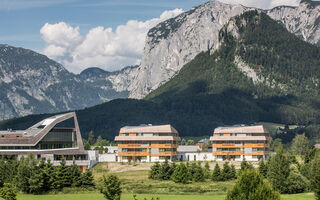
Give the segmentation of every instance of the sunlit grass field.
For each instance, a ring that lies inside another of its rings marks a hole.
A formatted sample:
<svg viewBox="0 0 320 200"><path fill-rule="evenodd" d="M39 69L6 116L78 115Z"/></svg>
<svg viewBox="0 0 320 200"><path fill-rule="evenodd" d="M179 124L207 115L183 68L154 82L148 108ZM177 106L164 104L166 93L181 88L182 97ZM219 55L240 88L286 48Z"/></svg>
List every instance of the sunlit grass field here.
<svg viewBox="0 0 320 200"><path fill-rule="evenodd" d="M74 200L105 200L105 199L102 194L96 193L85 193L81 194L67 194L45 195L18 195L18 200ZM223 200L226 196L221 194L203 194L181 195L170 195L160 194L156 195L148 194L139 194L138 193L137 198L142 200L146 198L150 200L153 196L155 200L157 196L161 200L215 200ZM285 200L315 200L314 194L310 193L302 193L304 194L288 195L282 195L282 199ZM123 200L133 200L133 194L123 194L121 198Z"/></svg>

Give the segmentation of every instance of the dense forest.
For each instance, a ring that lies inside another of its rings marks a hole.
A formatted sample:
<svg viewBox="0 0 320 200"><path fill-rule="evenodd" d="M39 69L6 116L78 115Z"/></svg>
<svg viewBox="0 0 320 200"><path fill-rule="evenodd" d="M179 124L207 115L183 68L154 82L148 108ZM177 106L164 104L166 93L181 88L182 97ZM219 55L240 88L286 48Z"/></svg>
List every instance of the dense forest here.
<svg viewBox="0 0 320 200"><path fill-rule="evenodd" d="M178 130L181 136L210 136L216 126L236 124L249 124L260 121L290 124L297 124L305 126L304 132L315 142L319 136L317 130L320 130L320 100L319 96L320 60L320 48L312 45L301 40L263 13L255 11L249 11L240 16L233 18L219 33L221 44L219 49L214 52L203 52L182 68L178 75L162 86L148 95L144 100L124 99L114 100L103 104L77 111L79 122L83 136L87 137L89 131L93 130L96 136L100 135L105 138L112 140L122 126L128 125L151 124L161 124L170 123ZM26 117L0 122L0 129L12 128L17 129L26 128L49 115L32 115ZM255 82L238 68L235 58L240 58L256 73L261 81ZM233 23L238 34L235 35L228 31Z"/></svg>

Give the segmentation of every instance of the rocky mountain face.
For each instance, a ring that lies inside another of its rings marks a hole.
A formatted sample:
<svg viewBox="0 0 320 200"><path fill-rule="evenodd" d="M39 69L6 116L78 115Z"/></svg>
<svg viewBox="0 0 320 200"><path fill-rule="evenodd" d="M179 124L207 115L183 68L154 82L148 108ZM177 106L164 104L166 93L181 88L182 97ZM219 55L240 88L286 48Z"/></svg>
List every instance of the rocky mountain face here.
<svg viewBox="0 0 320 200"><path fill-rule="evenodd" d="M169 80L178 73L183 66L190 61L201 52L209 50L214 51L219 47L218 33L221 28L228 22L231 17L253 9L238 5L229 5L216 1L206 3L187 12L183 13L175 18L162 22L148 32L145 48L141 63L137 75L129 88L130 93L129 97L136 98L142 98ZM313 44L320 44L320 7L319 3L307 0L303 0L298 7L289 7L283 6L264 11L272 18L279 22L291 32L302 38L304 40Z"/></svg>
<svg viewBox="0 0 320 200"><path fill-rule="evenodd" d="M105 102L111 99L128 97L128 92L126 89L130 83L128 74L133 75L138 67L128 67L120 71L111 73L94 68L90 68L78 75L69 72L61 65L43 55L37 53L30 50L4 45L0 45L0 114L0 119L3 119L37 113L52 112L57 112L83 108Z"/></svg>

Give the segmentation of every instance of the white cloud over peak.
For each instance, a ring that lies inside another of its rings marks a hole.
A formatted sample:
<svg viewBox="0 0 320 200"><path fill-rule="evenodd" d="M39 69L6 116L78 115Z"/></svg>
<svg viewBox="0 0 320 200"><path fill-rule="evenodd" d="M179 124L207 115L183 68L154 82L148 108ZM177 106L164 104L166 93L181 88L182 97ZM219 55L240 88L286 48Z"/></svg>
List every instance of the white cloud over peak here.
<svg viewBox="0 0 320 200"><path fill-rule="evenodd" d="M240 4L247 7L252 7L264 9L270 9L275 7L284 5L291 6L298 6L301 0L218 0L221 2L231 4Z"/></svg>
<svg viewBox="0 0 320 200"><path fill-rule="evenodd" d="M129 65L139 64L143 51L146 35L148 30L164 20L174 17L183 12L182 8L168 11L164 11L159 18L155 18L145 21L129 20L125 25L120 25L114 30L100 26L91 29L85 36L81 36L79 32L79 27L73 27L66 23L62 22L55 24L50 24L46 23L40 30L41 36L47 46L43 49L43 53L49 57L61 62L67 69L73 72L78 73L86 68L95 66L108 70L117 70Z"/></svg>

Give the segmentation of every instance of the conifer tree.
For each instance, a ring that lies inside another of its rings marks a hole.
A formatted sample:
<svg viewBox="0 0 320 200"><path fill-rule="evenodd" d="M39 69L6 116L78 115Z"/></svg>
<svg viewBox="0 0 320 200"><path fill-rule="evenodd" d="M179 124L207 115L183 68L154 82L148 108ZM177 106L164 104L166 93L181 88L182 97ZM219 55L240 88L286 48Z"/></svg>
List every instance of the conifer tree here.
<svg viewBox="0 0 320 200"><path fill-rule="evenodd" d="M121 195L122 191L121 187L121 183L118 177L114 175L110 174L112 175L104 176L102 178L102 183L99 188L101 193L103 194L106 199L111 200L120 200Z"/></svg>
<svg viewBox="0 0 320 200"><path fill-rule="evenodd" d="M66 161L64 157L63 157L60 163L60 166L58 168L58 176L60 176L61 185L62 189L63 187L67 187L71 186L72 182L72 179L71 174L69 169L70 168L66 166Z"/></svg>
<svg viewBox="0 0 320 200"><path fill-rule="evenodd" d="M160 179L161 175L161 167L159 163L160 162L156 162L151 168L149 175L150 180L151 179L155 179L154 180Z"/></svg>
<svg viewBox="0 0 320 200"><path fill-rule="evenodd" d="M28 160L26 159L22 156L20 160L19 165L17 171L17 173L16 182L19 189L20 190L25 193L28 193L29 191L29 179L31 175L31 169L29 165Z"/></svg>
<svg viewBox="0 0 320 200"><path fill-rule="evenodd" d="M241 171L240 169L241 172L247 169L251 169L254 167L244 159L243 160L241 163Z"/></svg>
<svg viewBox="0 0 320 200"><path fill-rule="evenodd" d="M44 173L42 169L38 166L32 166L31 169L31 176L29 178L29 192L35 194L40 194L45 191L43 190L44 184Z"/></svg>
<svg viewBox="0 0 320 200"><path fill-rule="evenodd" d="M170 179L168 180L170 180L173 173L176 167L177 167L175 162L172 162L170 166L169 172L168 172L170 176Z"/></svg>
<svg viewBox="0 0 320 200"><path fill-rule="evenodd" d="M48 191L52 189L55 189L55 184L54 184L56 180L55 173L55 169L52 164L50 159L48 159L45 166L44 171L44 185L45 191Z"/></svg>
<svg viewBox="0 0 320 200"><path fill-rule="evenodd" d="M0 197L4 199L5 200L16 200L16 194L17 196L16 192L17 193L15 188L13 184L9 183L5 183L4 182L3 187L0 188Z"/></svg>
<svg viewBox="0 0 320 200"><path fill-rule="evenodd" d="M93 187L95 186L94 181L93 174L92 176L92 171L88 169L87 168L86 172L81 174L81 186L84 187Z"/></svg>
<svg viewBox="0 0 320 200"><path fill-rule="evenodd" d="M313 161L312 162L312 172L311 172L313 177L311 181L312 187L315 194L317 200L320 200L320 153L318 153L315 157Z"/></svg>
<svg viewBox="0 0 320 200"><path fill-rule="evenodd" d="M233 178L232 172L228 162L225 162L223 166L223 168L221 172L221 176L223 181L225 181L229 180Z"/></svg>
<svg viewBox="0 0 320 200"><path fill-rule="evenodd" d="M171 176L170 171L170 166L167 159L166 158L165 162L162 163L160 169L160 179L163 180L170 180Z"/></svg>
<svg viewBox="0 0 320 200"><path fill-rule="evenodd" d="M186 184L188 183L190 179L190 175L188 169L184 163L180 163L176 168L172 176L172 180L176 183L181 183Z"/></svg>
<svg viewBox="0 0 320 200"><path fill-rule="evenodd" d="M205 162L204 171L204 175L206 179L209 179L210 177L210 167L208 162Z"/></svg>
<svg viewBox="0 0 320 200"><path fill-rule="evenodd" d="M72 165L71 165L69 169L70 169L71 181L72 179L71 184L74 188L75 187L81 186L81 175L82 175L80 170L78 166L74 163L76 162L74 160Z"/></svg>
<svg viewBox="0 0 320 200"><path fill-rule="evenodd" d="M254 169L245 169L241 174L238 180L235 185L227 194L226 200L280 200L280 194L272 188L272 186L268 181L264 181L264 180L263 176Z"/></svg>
<svg viewBox="0 0 320 200"><path fill-rule="evenodd" d="M232 179L236 179L237 177L237 175L236 170L234 165L232 163L231 168L231 174L230 178Z"/></svg>
<svg viewBox="0 0 320 200"><path fill-rule="evenodd" d="M222 180L220 167L218 166L220 165L216 164L214 170L213 169L212 180L215 181L221 181Z"/></svg>
<svg viewBox="0 0 320 200"><path fill-rule="evenodd" d="M0 161L0 187L2 187L6 180L6 172L5 168L6 168L5 166L6 164L3 156L1 156Z"/></svg>
<svg viewBox="0 0 320 200"><path fill-rule="evenodd" d="M259 164L259 171L265 178L267 175L267 171L268 171L267 167L262 159Z"/></svg>
<svg viewBox="0 0 320 200"><path fill-rule="evenodd" d="M289 163L288 159L283 153L283 149L280 147L276 153L276 154L271 157L268 162L268 166L267 177L270 182L274 187L276 189L281 193L285 193L287 189L286 185L286 181L288 177L290 172L289 167Z"/></svg>
<svg viewBox="0 0 320 200"><path fill-rule="evenodd" d="M195 182L203 182L205 180L204 173L203 169L202 169L201 165L196 165L194 175L193 173L192 180Z"/></svg>
<svg viewBox="0 0 320 200"><path fill-rule="evenodd" d="M197 170L197 166L198 167L196 163L194 161L191 165L190 164L188 169L190 176L189 177L192 182L193 178L193 177Z"/></svg>

